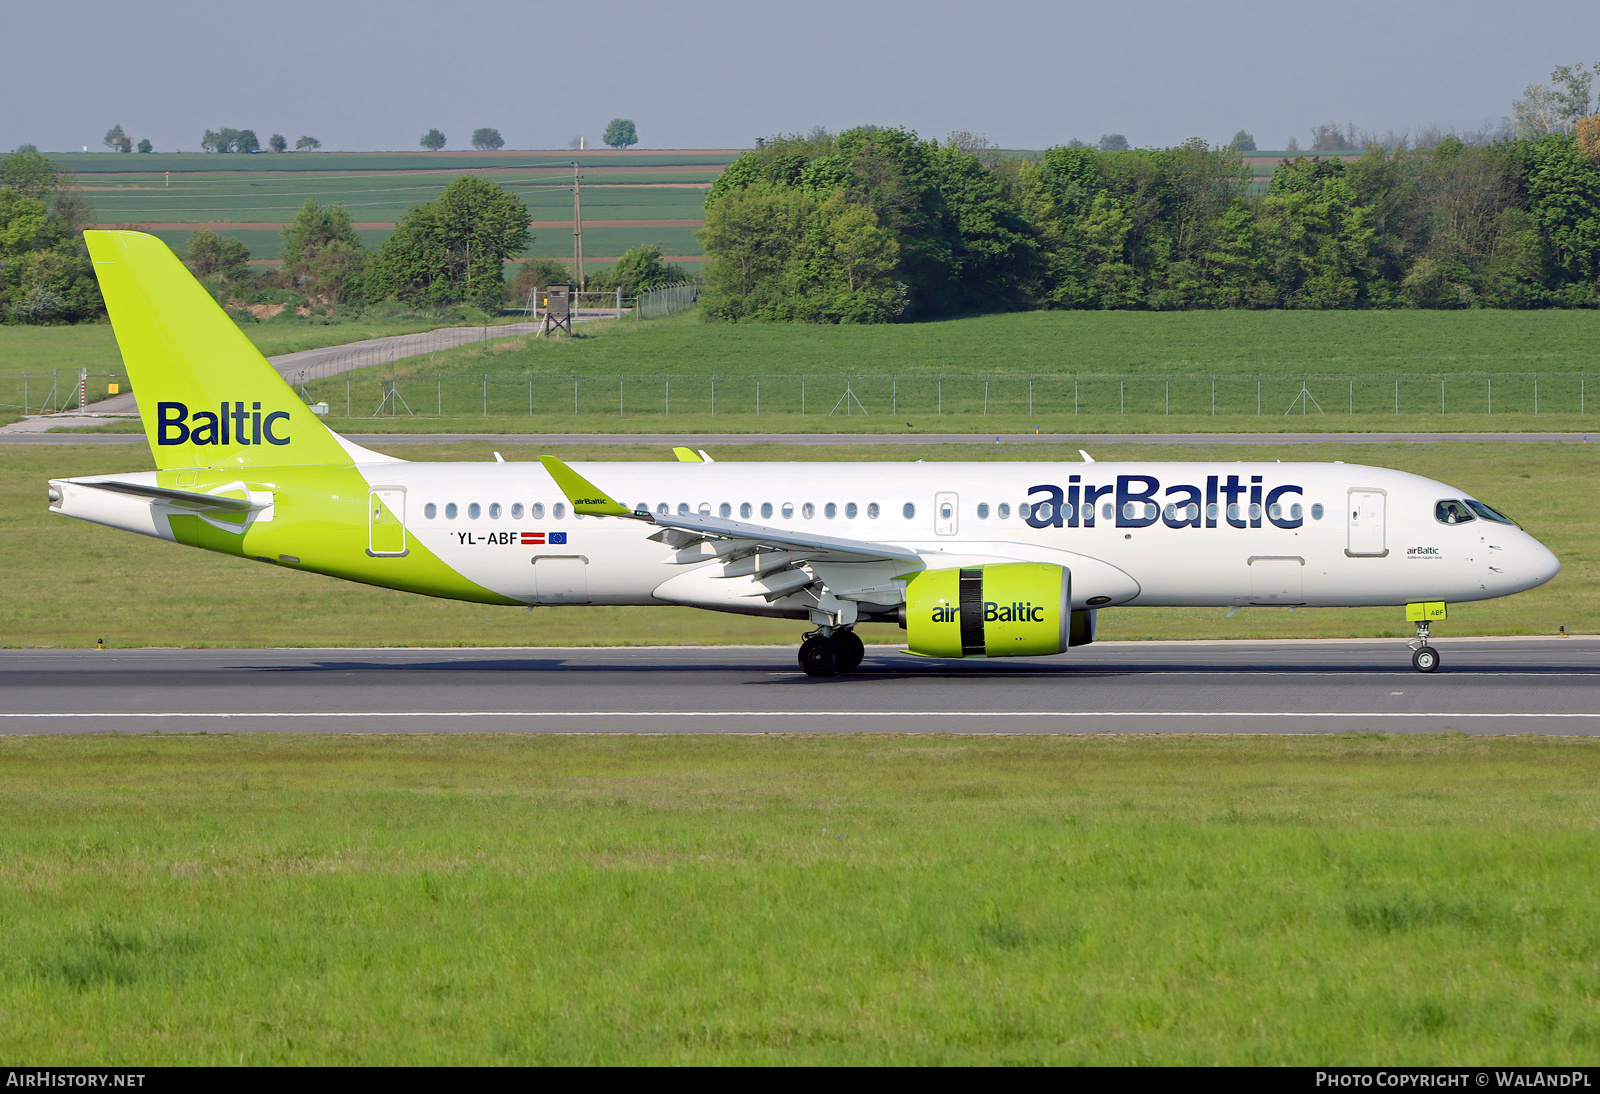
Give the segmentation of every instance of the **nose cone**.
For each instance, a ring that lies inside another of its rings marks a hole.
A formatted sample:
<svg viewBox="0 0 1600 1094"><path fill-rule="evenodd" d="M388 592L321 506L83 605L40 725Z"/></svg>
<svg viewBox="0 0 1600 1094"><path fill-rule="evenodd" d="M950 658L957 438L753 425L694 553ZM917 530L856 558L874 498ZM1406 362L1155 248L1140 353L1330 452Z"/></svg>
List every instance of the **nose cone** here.
<svg viewBox="0 0 1600 1094"><path fill-rule="evenodd" d="M1523 581L1523 589L1530 589L1548 582L1558 574L1561 568L1560 560L1544 545L1532 537L1528 535L1518 575Z"/></svg>

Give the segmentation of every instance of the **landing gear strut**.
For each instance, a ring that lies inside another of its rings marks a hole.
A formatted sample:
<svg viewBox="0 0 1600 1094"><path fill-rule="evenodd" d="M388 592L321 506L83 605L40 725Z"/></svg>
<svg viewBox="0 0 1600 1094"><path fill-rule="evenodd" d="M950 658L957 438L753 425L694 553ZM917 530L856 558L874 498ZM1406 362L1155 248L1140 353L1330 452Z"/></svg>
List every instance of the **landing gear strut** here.
<svg viewBox="0 0 1600 1094"><path fill-rule="evenodd" d="M1429 634L1429 622L1420 620L1417 624L1417 637L1408 644L1413 650L1412 664L1417 671L1425 673L1432 673L1440 666L1439 652L1428 644Z"/></svg>
<svg viewBox="0 0 1600 1094"><path fill-rule="evenodd" d="M841 672L849 673L859 667L864 657L864 645L850 628L829 628L832 633L814 632L805 637L798 653L799 665L808 676L825 677Z"/></svg>

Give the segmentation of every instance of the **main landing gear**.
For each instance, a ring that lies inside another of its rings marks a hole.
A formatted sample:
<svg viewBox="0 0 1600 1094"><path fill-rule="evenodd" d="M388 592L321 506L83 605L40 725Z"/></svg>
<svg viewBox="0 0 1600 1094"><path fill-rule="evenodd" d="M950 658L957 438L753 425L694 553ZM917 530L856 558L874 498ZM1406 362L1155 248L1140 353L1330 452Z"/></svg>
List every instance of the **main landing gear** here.
<svg viewBox="0 0 1600 1094"><path fill-rule="evenodd" d="M1437 650L1428 645L1429 633L1429 622L1420 620L1417 624L1417 637L1408 644L1413 650L1412 664L1418 672L1432 673L1440 666L1440 658Z"/></svg>
<svg viewBox="0 0 1600 1094"><path fill-rule="evenodd" d="M828 634L820 630L806 636L798 652L799 664L807 676L824 677L854 671L864 659L864 643L850 628L826 628Z"/></svg>

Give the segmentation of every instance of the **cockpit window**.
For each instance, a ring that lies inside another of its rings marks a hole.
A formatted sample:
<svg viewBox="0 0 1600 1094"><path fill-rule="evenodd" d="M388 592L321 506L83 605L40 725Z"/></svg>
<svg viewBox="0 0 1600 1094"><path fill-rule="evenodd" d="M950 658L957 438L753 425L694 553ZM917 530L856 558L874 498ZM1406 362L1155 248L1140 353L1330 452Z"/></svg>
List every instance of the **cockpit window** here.
<svg viewBox="0 0 1600 1094"><path fill-rule="evenodd" d="M1481 502L1471 499L1465 499L1465 503L1471 510L1484 519L1507 525L1514 525L1514 521Z"/></svg>
<svg viewBox="0 0 1600 1094"><path fill-rule="evenodd" d="M1452 525L1467 523L1475 519L1472 511L1462 501L1454 499L1438 500L1435 510L1436 519L1441 523Z"/></svg>

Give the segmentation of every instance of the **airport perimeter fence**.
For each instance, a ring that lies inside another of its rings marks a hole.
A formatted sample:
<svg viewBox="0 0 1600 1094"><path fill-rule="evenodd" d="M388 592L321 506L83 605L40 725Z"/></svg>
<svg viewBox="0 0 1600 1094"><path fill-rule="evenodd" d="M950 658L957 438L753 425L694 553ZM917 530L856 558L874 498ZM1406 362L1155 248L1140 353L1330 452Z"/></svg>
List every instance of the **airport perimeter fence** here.
<svg viewBox="0 0 1600 1094"><path fill-rule="evenodd" d="M479 416L657 418L713 416L879 418L888 421L951 416L978 417L1177 415L1273 419L1478 414L1587 415L1587 373L1169 374L818 374L573 375L453 372L380 378L346 375L297 385L307 402L326 402L334 416Z"/></svg>
<svg viewBox="0 0 1600 1094"><path fill-rule="evenodd" d="M126 371L88 371L72 368L0 372L0 413L28 415L69 411L80 407L80 394L84 405L92 409L95 403L131 391Z"/></svg>
<svg viewBox="0 0 1600 1094"><path fill-rule="evenodd" d="M636 319L647 319L660 318L686 311L694 307L698 297L699 283L694 281L684 281L650 289L640 294L636 300L634 312Z"/></svg>

